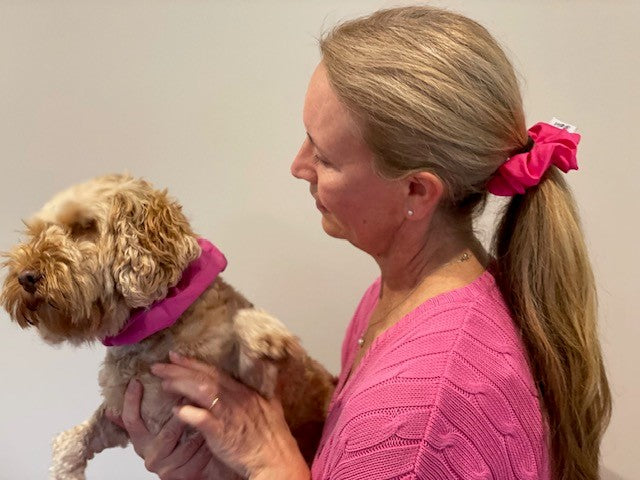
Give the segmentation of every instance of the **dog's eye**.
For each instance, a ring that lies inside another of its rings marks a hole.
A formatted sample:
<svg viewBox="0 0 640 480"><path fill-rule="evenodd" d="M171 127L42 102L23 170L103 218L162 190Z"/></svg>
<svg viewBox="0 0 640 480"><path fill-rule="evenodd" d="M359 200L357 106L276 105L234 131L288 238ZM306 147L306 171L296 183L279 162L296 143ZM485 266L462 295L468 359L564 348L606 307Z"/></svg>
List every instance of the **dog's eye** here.
<svg viewBox="0 0 640 480"><path fill-rule="evenodd" d="M75 222L70 225L70 236L75 239L82 239L89 240L93 239L97 236L98 232L98 228L97 223L94 219L87 219L81 221Z"/></svg>

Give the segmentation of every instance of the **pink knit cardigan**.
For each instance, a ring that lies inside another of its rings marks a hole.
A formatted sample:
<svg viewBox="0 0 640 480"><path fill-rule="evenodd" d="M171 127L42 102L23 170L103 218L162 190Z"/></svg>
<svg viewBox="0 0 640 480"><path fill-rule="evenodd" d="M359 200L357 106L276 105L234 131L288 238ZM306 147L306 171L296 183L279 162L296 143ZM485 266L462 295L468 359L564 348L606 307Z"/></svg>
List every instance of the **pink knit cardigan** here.
<svg viewBox="0 0 640 480"><path fill-rule="evenodd" d="M338 386L332 400L322 439L312 467L313 480L400 479L452 479L471 480L548 479L550 474L545 428L537 393L527 362L525 349L502 296L491 273L486 271L471 284L429 299L375 339L359 365L346 382L358 348L357 340L363 333L379 295L380 279L376 280L363 297L347 330L342 350L342 369Z"/></svg>

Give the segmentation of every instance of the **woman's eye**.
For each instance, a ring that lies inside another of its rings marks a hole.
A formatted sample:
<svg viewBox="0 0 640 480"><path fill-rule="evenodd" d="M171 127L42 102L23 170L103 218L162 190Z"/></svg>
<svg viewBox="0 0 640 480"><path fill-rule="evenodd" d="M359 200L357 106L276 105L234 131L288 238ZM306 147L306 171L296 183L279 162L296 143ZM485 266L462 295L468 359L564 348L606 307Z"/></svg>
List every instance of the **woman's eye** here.
<svg viewBox="0 0 640 480"><path fill-rule="evenodd" d="M319 155L314 153L313 157L314 161L314 164L318 164L318 163L324 166L328 166L329 164L324 158Z"/></svg>

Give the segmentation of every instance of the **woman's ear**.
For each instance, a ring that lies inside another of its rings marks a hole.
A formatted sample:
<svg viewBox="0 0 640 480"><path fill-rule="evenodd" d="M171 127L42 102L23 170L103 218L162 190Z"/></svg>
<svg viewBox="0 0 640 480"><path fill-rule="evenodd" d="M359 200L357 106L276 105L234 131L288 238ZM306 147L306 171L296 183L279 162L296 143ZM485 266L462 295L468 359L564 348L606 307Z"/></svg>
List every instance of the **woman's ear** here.
<svg viewBox="0 0 640 480"><path fill-rule="evenodd" d="M444 184L438 176L428 172L417 172L405 178L407 189L407 208L406 217L413 219L421 219L432 215L440 201L444 191Z"/></svg>

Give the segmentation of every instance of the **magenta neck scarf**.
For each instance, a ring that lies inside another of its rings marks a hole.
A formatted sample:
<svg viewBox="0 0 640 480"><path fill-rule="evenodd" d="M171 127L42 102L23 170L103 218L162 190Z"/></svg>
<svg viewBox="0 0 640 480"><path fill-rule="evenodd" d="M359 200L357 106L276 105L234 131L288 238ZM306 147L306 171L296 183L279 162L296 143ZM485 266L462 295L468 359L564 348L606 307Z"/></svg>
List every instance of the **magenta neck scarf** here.
<svg viewBox="0 0 640 480"><path fill-rule="evenodd" d="M197 239L202 251L200 256L188 265L177 285L169 289L167 296L163 299L155 302L151 306L133 310L128 321L118 334L104 338L101 342L106 346L118 346L134 344L141 341L157 332L173 325L178 319L214 281L217 277L227 266L227 261L223 254L212 244L204 239Z"/></svg>

